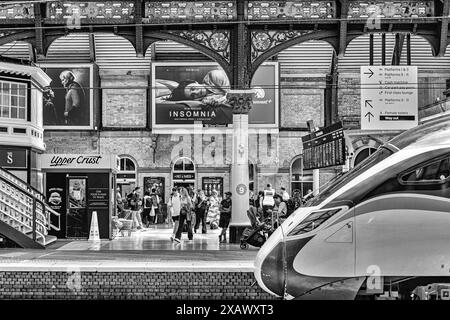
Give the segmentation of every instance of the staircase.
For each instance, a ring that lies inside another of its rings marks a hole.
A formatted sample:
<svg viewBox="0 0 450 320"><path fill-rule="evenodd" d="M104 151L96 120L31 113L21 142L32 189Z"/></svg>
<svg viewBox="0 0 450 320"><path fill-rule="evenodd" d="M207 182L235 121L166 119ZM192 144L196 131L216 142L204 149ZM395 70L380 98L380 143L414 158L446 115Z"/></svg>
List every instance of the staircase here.
<svg viewBox="0 0 450 320"><path fill-rule="evenodd" d="M0 168L0 235L2 235L22 248L43 249L58 238L47 234L50 229L60 231L60 214L51 209L45 202L45 196L33 187L2 168ZM57 221L55 226L52 221Z"/></svg>

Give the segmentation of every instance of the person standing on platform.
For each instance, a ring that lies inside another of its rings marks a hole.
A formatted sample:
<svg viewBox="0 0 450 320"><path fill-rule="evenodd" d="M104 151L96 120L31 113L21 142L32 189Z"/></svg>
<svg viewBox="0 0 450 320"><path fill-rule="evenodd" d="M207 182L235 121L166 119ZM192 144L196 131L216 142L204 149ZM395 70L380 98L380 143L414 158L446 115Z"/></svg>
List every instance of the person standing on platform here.
<svg viewBox="0 0 450 320"><path fill-rule="evenodd" d="M188 239L193 241L193 235L191 222L192 220L192 216L193 204L188 192L186 188L182 188L181 191L180 204L181 202L180 216L178 229L176 233L175 240L176 242L181 243L181 237L183 228L185 221L187 225Z"/></svg>
<svg viewBox="0 0 450 320"><path fill-rule="evenodd" d="M207 234L206 221L207 199L203 190L199 190L195 203L196 217L196 222L194 227L194 231L196 234L196 231L199 227L201 222L202 226L202 234Z"/></svg>
<svg viewBox="0 0 450 320"><path fill-rule="evenodd" d="M230 192L226 192L225 195L226 195L226 199L222 200L220 206L220 214L219 227L222 228L221 233L219 236L219 242L225 242L227 241L226 236L226 232L228 228L231 219L232 205L232 198L231 200L232 193Z"/></svg>
<svg viewBox="0 0 450 320"><path fill-rule="evenodd" d="M129 207L132 212L132 219L135 226L138 230L139 230L143 229L142 222L139 210L139 193L140 187L136 187L133 191L132 193L131 193L127 196Z"/></svg>
<svg viewBox="0 0 450 320"><path fill-rule="evenodd" d="M181 204L180 196L177 188L173 188L172 191L168 204L168 207L171 213L171 217L173 222L174 222L173 233L170 238L172 242L173 241L175 237L176 232L178 231L180 214Z"/></svg>
<svg viewBox="0 0 450 320"><path fill-rule="evenodd" d="M288 192L287 192L285 187L281 187L281 192L282 200L283 202L287 202L290 198L290 196Z"/></svg>
<svg viewBox="0 0 450 320"><path fill-rule="evenodd" d="M143 223L146 225L147 229L152 221L152 219L150 215L152 207L152 200L148 191L146 191L145 190L144 195L142 202L143 211L142 212L142 219Z"/></svg>
<svg viewBox="0 0 450 320"><path fill-rule="evenodd" d="M274 200L275 190L273 189L271 184L267 184L266 188L263 193L262 203L263 215L264 219L266 219L271 211L272 211L275 204Z"/></svg>

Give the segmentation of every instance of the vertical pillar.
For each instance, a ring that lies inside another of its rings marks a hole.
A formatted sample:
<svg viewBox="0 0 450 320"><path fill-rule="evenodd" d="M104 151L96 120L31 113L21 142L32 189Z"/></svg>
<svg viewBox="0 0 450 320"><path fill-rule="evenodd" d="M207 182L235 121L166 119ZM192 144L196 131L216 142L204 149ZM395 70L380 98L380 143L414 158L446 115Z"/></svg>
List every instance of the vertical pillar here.
<svg viewBox="0 0 450 320"><path fill-rule="evenodd" d="M248 113L251 107L253 95L253 90L231 90L227 95L228 102L233 110L233 128L232 151L231 176L231 185L230 192L232 192L232 216L229 230L229 234L230 243L238 243L243 230L250 225L247 215L247 211L249 208L249 182L248 159Z"/></svg>
<svg viewBox="0 0 450 320"><path fill-rule="evenodd" d="M374 65L374 34L371 33L369 37L369 65Z"/></svg>
<svg viewBox="0 0 450 320"><path fill-rule="evenodd" d="M319 193L320 181L320 170L318 169L314 169L313 172L313 195L315 196Z"/></svg>

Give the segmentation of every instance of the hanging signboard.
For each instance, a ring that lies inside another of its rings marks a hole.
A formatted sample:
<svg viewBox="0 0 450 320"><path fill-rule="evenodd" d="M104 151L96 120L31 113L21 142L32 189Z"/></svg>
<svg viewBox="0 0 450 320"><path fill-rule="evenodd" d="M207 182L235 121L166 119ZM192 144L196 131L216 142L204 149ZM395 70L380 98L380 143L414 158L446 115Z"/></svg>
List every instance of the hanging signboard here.
<svg viewBox="0 0 450 320"><path fill-rule="evenodd" d="M305 170L316 169L345 164L345 144L343 128L341 122L329 126L302 137L303 147L303 165Z"/></svg>
<svg viewBox="0 0 450 320"><path fill-rule="evenodd" d="M416 66L361 66L361 130L405 130L414 127L418 125L418 91L417 87L418 79Z"/></svg>

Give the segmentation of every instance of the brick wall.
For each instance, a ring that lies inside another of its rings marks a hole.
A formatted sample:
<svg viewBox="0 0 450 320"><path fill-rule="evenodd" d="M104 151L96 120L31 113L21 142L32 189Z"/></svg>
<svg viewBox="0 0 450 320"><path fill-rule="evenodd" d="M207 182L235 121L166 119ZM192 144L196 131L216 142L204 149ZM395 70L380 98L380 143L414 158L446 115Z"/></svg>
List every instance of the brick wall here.
<svg viewBox="0 0 450 320"><path fill-rule="evenodd" d="M281 127L304 128L306 127L306 121L313 120L317 126L324 126L324 98L325 78L297 77L282 77L280 80L280 102L281 114L280 125Z"/></svg>
<svg viewBox="0 0 450 320"><path fill-rule="evenodd" d="M146 127L147 123L147 90L145 89L148 85L148 72L135 70L132 72L127 72L123 70L103 70L100 74L102 88L110 87L112 89L102 89L102 123L104 127L114 127L125 128ZM124 87L127 89L119 89Z"/></svg>
<svg viewBox="0 0 450 320"><path fill-rule="evenodd" d="M134 299L221 299L275 299L263 291L255 282L253 273L249 272L127 272L81 272L79 278L74 274L63 272L0 272L0 299Z"/></svg>

